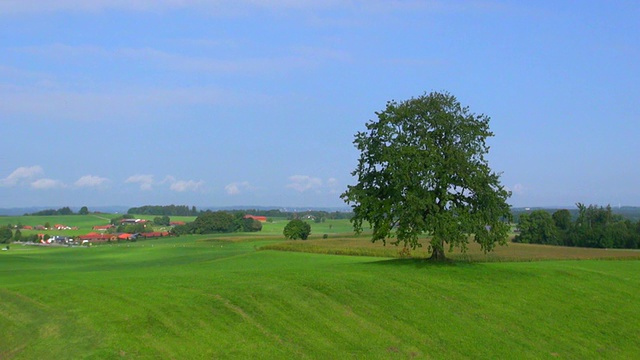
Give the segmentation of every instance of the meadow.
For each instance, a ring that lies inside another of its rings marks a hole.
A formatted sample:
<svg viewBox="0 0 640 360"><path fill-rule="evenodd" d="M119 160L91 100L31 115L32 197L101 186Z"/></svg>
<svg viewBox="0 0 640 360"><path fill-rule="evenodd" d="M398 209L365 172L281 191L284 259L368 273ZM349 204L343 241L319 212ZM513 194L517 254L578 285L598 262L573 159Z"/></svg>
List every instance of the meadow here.
<svg viewBox="0 0 640 360"><path fill-rule="evenodd" d="M28 225L34 227L39 225L43 226L48 223L52 227L57 224L79 228L76 230L58 230L54 229L40 230L28 230L22 229L21 232L24 237L33 234L44 233L52 236L56 235L67 236L77 236L86 234L94 231L92 228L97 225L108 225L112 219L122 215L118 214L97 213L99 214L77 215L43 216L0 216L0 226L11 225ZM196 217L180 216L171 217L171 221L193 221ZM135 217L152 221L155 216L147 215L138 215ZM167 228L157 229L165 231Z"/></svg>
<svg viewBox="0 0 640 360"><path fill-rule="evenodd" d="M280 220L265 225L262 233L207 236L190 236L72 248L11 245L11 250L0 253L0 359L141 359L296 358L307 359L364 358L381 359L532 358L592 359L636 357L640 335L640 264L638 251L622 251L632 257L626 260L608 250L585 254L579 249L507 246L488 259L478 258L472 247L466 257L444 264L433 264L418 258L398 258L398 249L370 243L365 236L356 237L349 233L347 221L312 224L312 240L285 242L280 232L286 221ZM328 255L331 249L355 249L361 256ZM285 246L296 247L295 251L268 250ZM374 256L363 256L366 249Z"/></svg>

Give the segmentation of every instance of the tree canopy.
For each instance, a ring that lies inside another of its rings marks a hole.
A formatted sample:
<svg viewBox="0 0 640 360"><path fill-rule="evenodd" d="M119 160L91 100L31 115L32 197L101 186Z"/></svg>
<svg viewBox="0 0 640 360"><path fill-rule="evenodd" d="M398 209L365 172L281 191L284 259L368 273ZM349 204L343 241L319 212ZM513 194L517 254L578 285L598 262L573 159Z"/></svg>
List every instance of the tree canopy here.
<svg viewBox="0 0 640 360"><path fill-rule="evenodd" d="M294 240L300 239L305 240L307 239L311 232L311 228L309 224L303 220L297 219L293 219L286 225L283 231L283 234L286 238Z"/></svg>
<svg viewBox="0 0 640 360"><path fill-rule="evenodd" d="M239 229L239 225L233 214L223 211L215 211L217 212L206 211L198 216L193 223L194 232L199 234L214 233L223 233L234 232Z"/></svg>
<svg viewBox="0 0 640 360"><path fill-rule="evenodd" d="M27 216L47 216L68 215L72 215L75 213L68 207L62 207L62 208L55 210L57 209L49 209L43 210L29 214L24 214Z"/></svg>
<svg viewBox="0 0 640 360"><path fill-rule="evenodd" d="M534 243L554 245L558 245L558 231L555 219L559 219L564 216L563 213L556 212L553 216L544 210L535 210L528 214L527 213L520 215L519 222L519 228L520 232L514 241L524 243Z"/></svg>
<svg viewBox="0 0 640 360"><path fill-rule="evenodd" d="M10 241L13 236L13 234L11 230L8 226L4 226L0 227L0 243L6 243L10 242Z"/></svg>
<svg viewBox="0 0 640 360"><path fill-rule="evenodd" d="M500 183L498 174L492 172L485 157L489 150L486 139L494 135L489 129L489 117L472 113L448 93L433 92L403 102L389 101L384 110L376 113L378 119L367 122L365 131L356 133L354 144L360 152L357 168L351 174L357 178L357 184L349 187L341 196L344 201L352 205L354 215L352 222L356 232L361 232L365 223L369 223L373 229L372 241L385 241L393 237L392 244L419 247L418 237L425 233L431 236L430 248L433 260L445 259L444 247L447 243L451 251L455 246L465 251L471 234L484 251L491 251L497 243L505 244L509 227L505 220L510 218L510 208L506 201L511 194Z"/></svg>

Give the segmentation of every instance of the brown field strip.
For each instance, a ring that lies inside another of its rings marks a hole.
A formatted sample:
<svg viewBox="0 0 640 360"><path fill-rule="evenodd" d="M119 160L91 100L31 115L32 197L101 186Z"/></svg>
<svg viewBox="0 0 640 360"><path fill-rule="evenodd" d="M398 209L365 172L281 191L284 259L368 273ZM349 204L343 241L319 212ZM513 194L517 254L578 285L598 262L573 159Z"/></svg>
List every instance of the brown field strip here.
<svg viewBox="0 0 640 360"><path fill-rule="evenodd" d="M554 260L603 259L640 259L640 250L582 248L516 243L510 242L505 246L497 246L493 251L486 254L481 250L478 244L471 242L466 252L462 254L459 249L455 249L451 252L447 252L447 257L453 260L477 262L525 261ZM285 241L264 246L260 249L269 250L293 251L326 254L399 258L403 257L418 258L426 258L431 255L427 250L427 239L422 240L423 247L403 252L403 246L384 245L380 242L372 243L367 237L363 236L348 236L336 238L320 239L316 238L304 241Z"/></svg>

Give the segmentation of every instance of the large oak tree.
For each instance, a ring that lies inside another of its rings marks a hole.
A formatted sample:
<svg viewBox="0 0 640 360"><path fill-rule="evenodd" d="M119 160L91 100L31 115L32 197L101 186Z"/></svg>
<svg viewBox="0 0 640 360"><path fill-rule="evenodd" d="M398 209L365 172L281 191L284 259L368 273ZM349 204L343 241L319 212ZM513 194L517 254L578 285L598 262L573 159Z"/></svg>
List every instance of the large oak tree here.
<svg viewBox="0 0 640 360"><path fill-rule="evenodd" d="M511 194L500 183L499 175L491 170L485 157L489 149L486 139L494 135L489 129L489 117L472 113L448 93L433 92L403 102L389 101L385 110L377 113L377 120L371 120L366 125L367 131L356 133L354 143L360 154L358 165L352 173L357 179L356 185L350 186L340 197L352 206L354 214L352 222L356 232L361 232L365 224L373 227L372 241L380 240L415 248L419 246L418 236L429 235L433 260L445 260L445 245L449 245L450 252L456 246L464 252L471 236L485 252L492 250L497 243L505 244L509 227L506 221L511 218L510 208L506 201Z"/></svg>

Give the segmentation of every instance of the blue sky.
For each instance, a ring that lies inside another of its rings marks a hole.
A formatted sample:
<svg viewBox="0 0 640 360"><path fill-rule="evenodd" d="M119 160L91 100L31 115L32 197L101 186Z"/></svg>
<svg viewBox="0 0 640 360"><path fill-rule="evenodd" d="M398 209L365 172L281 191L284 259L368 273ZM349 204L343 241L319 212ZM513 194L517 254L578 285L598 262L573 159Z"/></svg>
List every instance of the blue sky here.
<svg viewBox="0 0 640 360"><path fill-rule="evenodd" d="M449 91L472 110L491 116L490 166L502 174L502 183L514 192L509 202L515 206L570 206L577 202L604 205L640 205L640 146L640 3L633 1L480 1L186 0L1 0L0 13L0 208L31 206L81 206L167 204L206 206L344 206L338 195L355 180L350 175L358 160L352 137L392 99L400 101L432 91Z"/></svg>

